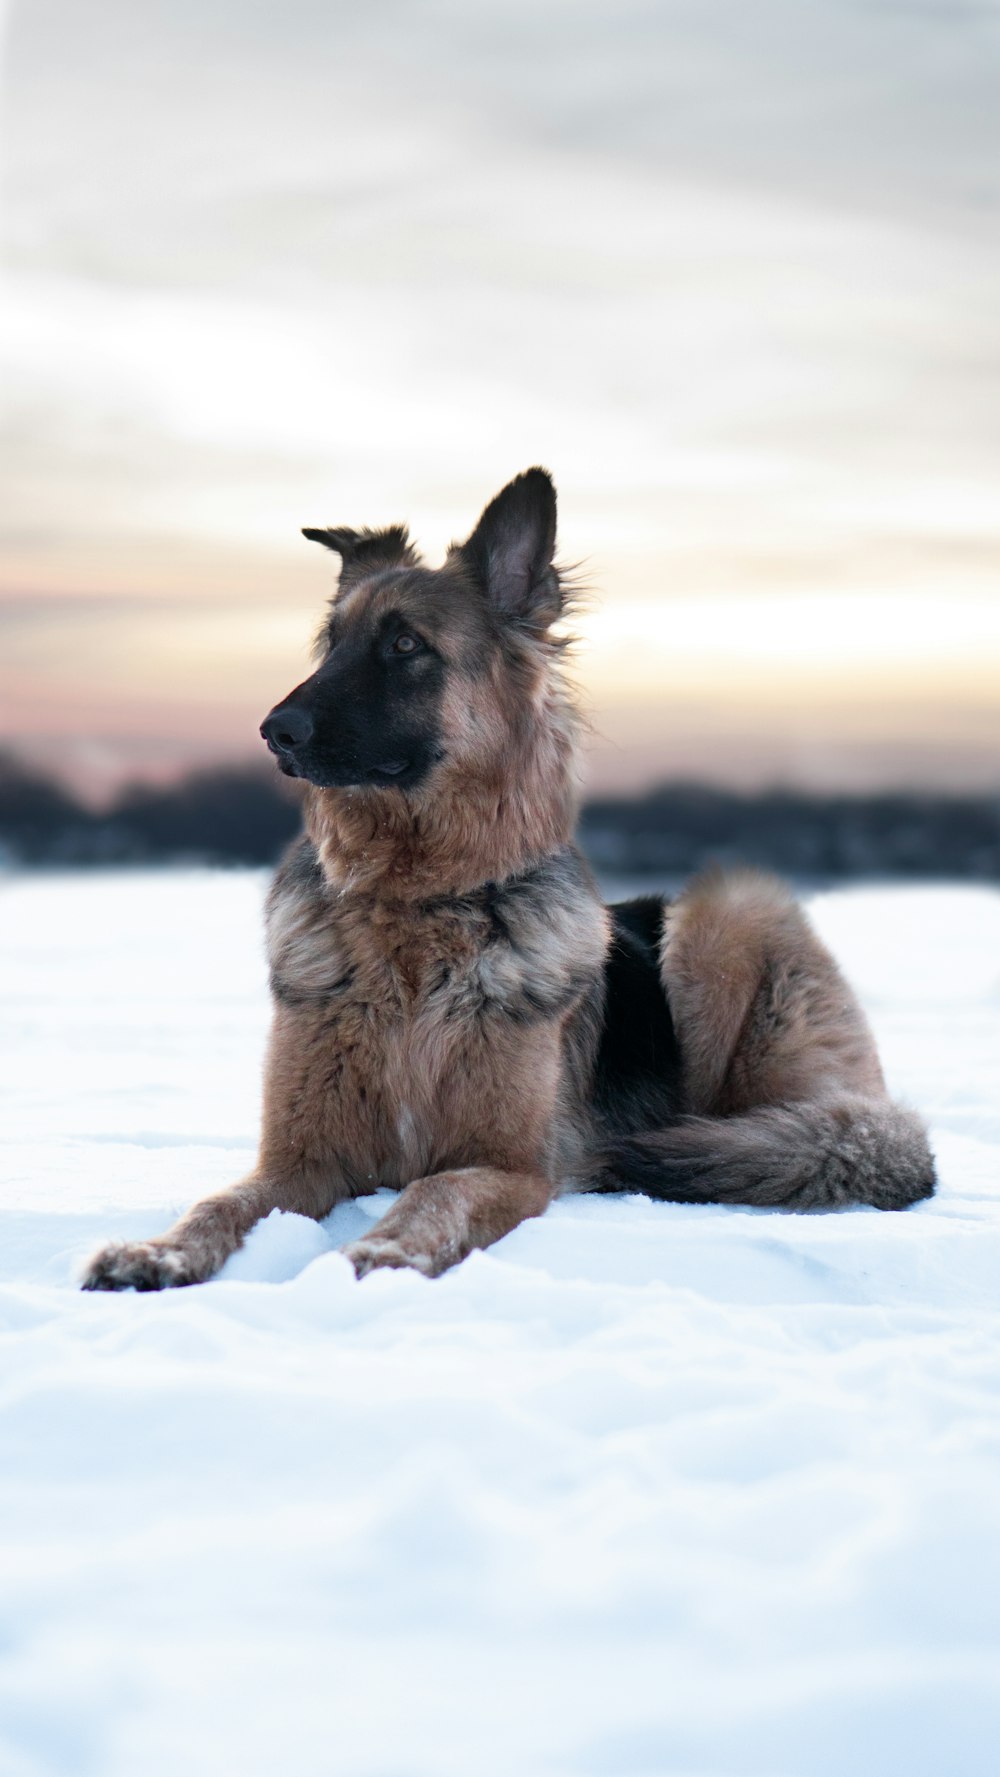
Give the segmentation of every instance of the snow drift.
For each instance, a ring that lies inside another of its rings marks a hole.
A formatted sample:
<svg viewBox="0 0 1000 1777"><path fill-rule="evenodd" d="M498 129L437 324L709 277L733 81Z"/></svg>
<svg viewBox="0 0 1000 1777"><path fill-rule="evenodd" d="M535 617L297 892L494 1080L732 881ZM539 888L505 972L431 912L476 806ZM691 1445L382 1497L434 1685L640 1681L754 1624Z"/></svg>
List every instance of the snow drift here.
<svg viewBox="0 0 1000 1777"><path fill-rule="evenodd" d="M872 1016L893 1090L929 1115L942 1181L938 1196L901 1216L862 1210L813 1217L653 1203L636 1197L569 1198L440 1280L380 1271L359 1284L335 1249L382 1212L379 1197L339 1208L324 1225L273 1214L212 1284L159 1296L84 1296L73 1287L78 1262L101 1237L156 1232L193 1198L250 1165L267 1009L259 922L263 877L194 872L11 878L3 887L3 1181L0 1199L0 1771L13 1777L159 1777L163 1773L371 1777L844 1777L985 1777L996 1768L1000 1700L1000 896L986 889L861 889L818 898L811 909Z"/></svg>

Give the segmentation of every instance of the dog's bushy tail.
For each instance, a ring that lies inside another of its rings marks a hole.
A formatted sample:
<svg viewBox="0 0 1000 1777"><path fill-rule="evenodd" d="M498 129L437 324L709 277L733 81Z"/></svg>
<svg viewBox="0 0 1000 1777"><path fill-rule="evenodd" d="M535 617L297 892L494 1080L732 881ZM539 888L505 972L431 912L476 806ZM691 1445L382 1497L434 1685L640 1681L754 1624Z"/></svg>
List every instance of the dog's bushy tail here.
<svg viewBox="0 0 1000 1777"><path fill-rule="evenodd" d="M899 1211L934 1193L935 1167L924 1126L916 1113L888 1101L844 1094L835 1100L758 1108L726 1118L687 1117L659 1131L614 1142L604 1153L597 1190L638 1190L653 1198L684 1203L714 1203L800 1210L831 1209L854 1203Z"/></svg>

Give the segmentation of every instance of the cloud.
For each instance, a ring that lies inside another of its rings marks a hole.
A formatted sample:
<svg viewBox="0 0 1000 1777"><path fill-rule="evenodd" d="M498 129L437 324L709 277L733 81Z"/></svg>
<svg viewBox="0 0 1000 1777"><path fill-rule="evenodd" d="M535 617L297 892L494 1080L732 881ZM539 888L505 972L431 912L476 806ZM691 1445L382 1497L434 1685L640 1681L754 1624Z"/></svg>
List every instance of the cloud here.
<svg viewBox="0 0 1000 1777"><path fill-rule="evenodd" d="M591 3L284 4L40 0L16 8L7 51L8 137L0 359L8 400L0 456L10 522L0 537L0 587L38 594L38 698L56 694L61 630L47 625L50 595L156 600L172 590L181 627L196 603L247 608L277 596L304 613L315 584L295 554L300 522L411 520L438 552L508 474L539 458L557 470L567 551L588 558L613 613L658 597L676 629L692 599L717 601L701 630L700 673L728 684L720 646L737 600L763 635L768 597L932 598L972 681L984 669L983 637L959 624L995 568L998 344L1000 114L990 98L999 35L995 8L788 0ZM896 677L890 625L869 625L869 663ZM250 624L230 637L232 672L257 673ZM611 694L592 654L591 690Z"/></svg>

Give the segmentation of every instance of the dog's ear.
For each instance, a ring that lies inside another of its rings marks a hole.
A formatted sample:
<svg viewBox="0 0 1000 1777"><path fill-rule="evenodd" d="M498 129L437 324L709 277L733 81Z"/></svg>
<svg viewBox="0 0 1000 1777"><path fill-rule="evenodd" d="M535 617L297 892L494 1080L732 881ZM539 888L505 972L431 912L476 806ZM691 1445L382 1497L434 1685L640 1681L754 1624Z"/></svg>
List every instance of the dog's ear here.
<svg viewBox="0 0 1000 1777"><path fill-rule="evenodd" d="M502 616L533 629L545 629L559 616L561 605L560 581L553 564L556 536L556 493L551 477L545 469L535 466L514 479L487 505L469 539L454 551L484 590L491 604Z"/></svg>
<svg viewBox="0 0 1000 1777"><path fill-rule="evenodd" d="M410 542L407 526L397 525L378 530L365 529L358 531L345 527L327 528L303 528L303 537L321 544L339 554L342 562L342 580L368 574L387 567L416 565L419 558Z"/></svg>

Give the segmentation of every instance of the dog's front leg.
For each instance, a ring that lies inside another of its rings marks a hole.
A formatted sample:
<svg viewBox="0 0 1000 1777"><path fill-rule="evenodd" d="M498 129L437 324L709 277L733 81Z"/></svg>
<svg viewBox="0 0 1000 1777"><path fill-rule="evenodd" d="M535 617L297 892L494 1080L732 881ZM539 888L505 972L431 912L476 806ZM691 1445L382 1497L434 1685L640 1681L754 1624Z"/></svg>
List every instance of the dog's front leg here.
<svg viewBox="0 0 1000 1777"><path fill-rule="evenodd" d="M375 1225L369 1235L343 1248L359 1277L378 1267L409 1267L433 1278L465 1258L474 1249L490 1246L527 1218L543 1214L553 1195L553 1185L540 1174L479 1166L428 1175L409 1184L389 1211Z"/></svg>
<svg viewBox="0 0 1000 1777"><path fill-rule="evenodd" d="M196 1203L169 1231L144 1241L110 1242L92 1256L81 1277L82 1288L93 1290L155 1290L207 1281L238 1248L256 1222L275 1209L321 1219L352 1192L336 1156L341 1152L337 1125L325 1114L336 1101L326 1088L322 1064L330 1043L321 1010L306 1016L279 1009L273 1024L265 1072L261 1138L257 1165L245 1179Z"/></svg>
<svg viewBox="0 0 1000 1777"><path fill-rule="evenodd" d="M166 1233L141 1241L109 1241L92 1256L81 1277L82 1288L92 1290L156 1290L202 1282L213 1276L237 1249L256 1222L276 1208L322 1219L347 1192L339 1186L334 1170L306 1166L284 1174L258 1171L232 1186L199 1201Z"/></svg>

